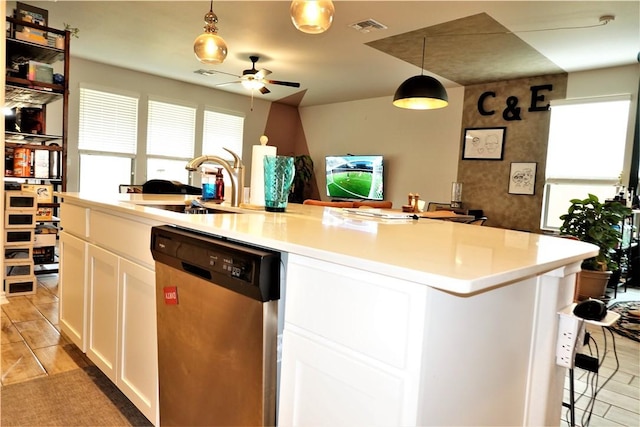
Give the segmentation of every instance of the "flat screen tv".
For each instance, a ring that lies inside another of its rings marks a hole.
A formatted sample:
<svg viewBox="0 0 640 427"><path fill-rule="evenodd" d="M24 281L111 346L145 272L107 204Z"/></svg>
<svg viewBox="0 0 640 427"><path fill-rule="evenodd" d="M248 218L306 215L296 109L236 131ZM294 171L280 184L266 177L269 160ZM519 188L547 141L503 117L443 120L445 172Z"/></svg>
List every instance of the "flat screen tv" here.
<svg viewBox="0 0 640 427"><path fill-rule="evenodd" d="M384 195L383 190L383 155L346 155L342 156L326 156L325 162L326 168L326 196L336 199L352 199L375 200L383 200Z"/></svg>

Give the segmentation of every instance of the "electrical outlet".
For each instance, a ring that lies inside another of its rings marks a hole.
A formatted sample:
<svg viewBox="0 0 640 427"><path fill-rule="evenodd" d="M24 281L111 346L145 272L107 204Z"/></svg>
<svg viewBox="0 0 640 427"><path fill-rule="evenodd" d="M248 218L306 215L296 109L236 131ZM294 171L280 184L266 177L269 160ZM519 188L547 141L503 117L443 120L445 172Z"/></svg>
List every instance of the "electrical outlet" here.
<svg viewBox="0 0 640 427"><path fill-rule="evenodd" d="M581 336L584 332L583 323L582 319L570 314L559 313L560 318L559 319L557 345L556 348L556 363L557 365L569 368L573 368L577 349L581 342Z"/></svg>

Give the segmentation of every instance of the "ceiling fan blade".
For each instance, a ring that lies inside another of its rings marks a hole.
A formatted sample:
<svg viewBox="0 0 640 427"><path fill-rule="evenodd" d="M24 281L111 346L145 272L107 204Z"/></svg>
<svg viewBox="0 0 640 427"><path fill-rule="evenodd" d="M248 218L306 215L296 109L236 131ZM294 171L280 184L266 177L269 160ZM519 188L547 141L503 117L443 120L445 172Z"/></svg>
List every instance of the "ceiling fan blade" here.
<svg viewBox="0 0 640 427"><path fill-rule="evenodd" d="M198 69L200 70L195 70L194 73L200 74L205 76L209 76L219 74L231 76L236 77L240 77L235 74L225 72L217 70L212 70Z"/></svg>
<svg viewBox="0 0 640 427"><path fill-rule="evenodd" d="M270 93L270 90L264 86L258 90L263 94L266 94Z"/></svg>
<svg viewBox="0 0 640 427"><path fill-rule="evenodd" d="M238 81L235 81L227 82L214 85L217 87L218 86L225 86L227 85L241 83L241 82L239 79Z"/></svg>
<svg viewBox="0 0 640 427"><path fill-rule="evenodd" d="M270 70L266 69L260 69L254 75L256 79L263 79L268 75L272 73Z"/></svg>
<svg viewBox="0 0 640 427"><path fill-rule="evenodd" d="M294 82L281 81L273 80L265 80L266 83L273 84L281 85L286 86L299 88L300 87L300 83Z"/></svg>

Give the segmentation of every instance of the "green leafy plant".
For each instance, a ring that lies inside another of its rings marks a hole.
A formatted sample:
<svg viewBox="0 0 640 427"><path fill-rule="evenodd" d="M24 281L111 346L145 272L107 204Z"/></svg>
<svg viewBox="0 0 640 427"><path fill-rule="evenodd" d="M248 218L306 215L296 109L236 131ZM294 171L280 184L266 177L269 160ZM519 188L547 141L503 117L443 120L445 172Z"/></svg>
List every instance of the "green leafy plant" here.
<svg viewBox="0 0 640 427"><path fill-rule="evenodd" d="M64 27L64 29L69 31L71 36L75 38L79 38L78 32L79 34L79 30L77 27L73 27L69 24L65 23L63 23Z"/></svg>
<svg viewBox="0 0 640 427"><path fill-rule="evenodd" d="M614 251L620 243L622 235L620 228L623 219L631 213L631 209L616 201L610 201L600 202L597 196L589 194L587 199L572 199L567 213L560 216L563 223L560 228L560 234L574 237L582 241L594 244L599 247L599 254L595 257L587 259L582 263L582 268L586 270L599 271L616 271L619 267L613 256Z"/></svg>

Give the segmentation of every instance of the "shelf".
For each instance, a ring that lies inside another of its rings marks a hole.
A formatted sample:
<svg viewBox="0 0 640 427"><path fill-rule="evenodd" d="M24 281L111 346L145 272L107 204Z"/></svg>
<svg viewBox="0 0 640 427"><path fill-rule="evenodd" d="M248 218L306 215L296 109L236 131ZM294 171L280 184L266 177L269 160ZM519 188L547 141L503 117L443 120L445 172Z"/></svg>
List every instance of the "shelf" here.
<svg viewBox="0 0 640 427"><path fill-rule="evenodd" d="M51 141L62 140L63 137L58 135L52 135L34 134L24 133L5 131L5 146L14 147L18 147L29 144L33 145L40 144L44 144ZM38 145L38 148L53 151L61 151L63 147L57 146L50 146Z"/></svg>
<svg viewBox="0 0 640 427"><path fill-rule="evenodd" d="M45 45L33 42L7 37L7 64L11 64L11 68L14 68L12 64L21 64L30 60L50 64L64 60L64 51L53 46Z"/></svg>
<svg viewBox="0 0 640 427"><path fill-rule="evenodd" d="M16 78L7 76L5 88L5 108L12 108L22 106L26 104L31 105L45 105L52 102L63 99L63 93L53 91L54 86L58 90L63 90L62 86L44 83L38 84L25 79ZM46 91L44 88L52 89Z"/></svg>
<svg viewBox="0 0 640 427"><path fill-rule="evenodd" d="M60 177L43 178L41 177L23 177L9 176L5 175L5 182L16 182L25 181L21 183L34 183L28 181L47 181L48 184L57 185L62 184L62 181Z"/></svg>

